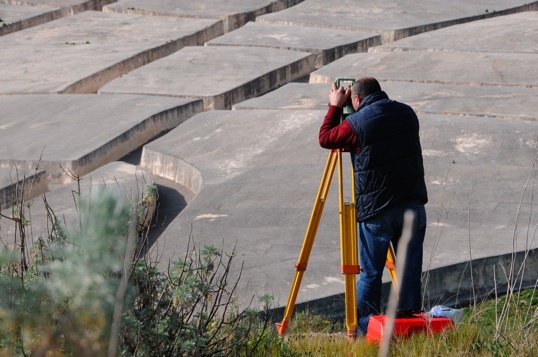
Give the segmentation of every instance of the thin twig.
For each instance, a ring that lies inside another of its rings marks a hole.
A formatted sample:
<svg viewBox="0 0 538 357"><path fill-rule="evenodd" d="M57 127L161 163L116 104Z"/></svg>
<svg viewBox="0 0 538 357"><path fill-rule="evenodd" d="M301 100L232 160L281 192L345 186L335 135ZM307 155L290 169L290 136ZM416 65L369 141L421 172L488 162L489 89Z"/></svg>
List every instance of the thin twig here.
<svg viewBox="0 0 538 357"><path fill-rule="evenodd" d="M397 310L399 293L401 289L402 280L400 277L400 283L395 285L397 286L391 290L385 318L384 328L384 332L379 351L379 357L384 357L388 356L393 332L395 319ZM396 270L401 278L405 273L405 268L408 245L411 239L414 218L415 214L409 210L404 213L404 221L401 238L400 239L397 247Z"/></svg>

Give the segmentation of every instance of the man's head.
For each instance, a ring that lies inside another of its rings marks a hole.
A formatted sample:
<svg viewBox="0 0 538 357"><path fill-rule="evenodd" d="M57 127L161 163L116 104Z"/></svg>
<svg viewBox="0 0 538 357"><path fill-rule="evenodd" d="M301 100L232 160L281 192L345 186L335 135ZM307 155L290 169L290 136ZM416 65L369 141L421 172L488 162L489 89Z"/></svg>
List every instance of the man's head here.
<svg viewBox="0 0 538 357"><path fill-rule="evenodd" d="M379 83L375 78L371 77L364 77L357 80L352 87L351 96L354 109L357 110L362 100L371 94L381 91L381 87Z"/></svg>

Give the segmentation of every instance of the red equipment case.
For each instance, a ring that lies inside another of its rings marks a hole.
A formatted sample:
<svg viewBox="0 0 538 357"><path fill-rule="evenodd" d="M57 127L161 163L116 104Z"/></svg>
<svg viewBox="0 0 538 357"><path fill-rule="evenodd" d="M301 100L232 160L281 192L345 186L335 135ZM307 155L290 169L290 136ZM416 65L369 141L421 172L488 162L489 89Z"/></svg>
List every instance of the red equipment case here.
<svg viewBox="0 0 538 357"><path fill-rule="evenodd" d="M393 335L395 337L407 337L414 333L426 333L433 334L442 332L445 328L451 328L455 325L450 318L444 317L433 317L423 314L414 314L410 317L400 318L396 318L394 322ZM374 315L370 318L367 330L366 338L367 342L379 344L383 337L385 328L385 315Z"/></svg>

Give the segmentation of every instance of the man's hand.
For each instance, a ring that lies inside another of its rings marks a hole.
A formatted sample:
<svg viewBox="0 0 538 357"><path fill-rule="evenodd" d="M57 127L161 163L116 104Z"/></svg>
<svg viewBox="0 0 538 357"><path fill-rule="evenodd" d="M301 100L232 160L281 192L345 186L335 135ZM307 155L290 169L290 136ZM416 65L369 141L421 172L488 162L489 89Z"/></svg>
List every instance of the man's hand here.
<svg viewBox="0 0 538 357"><path fill-rule="evenodd" d="M342 108L350 96L351 94L351 86L344 90L344 87L336 88L336 85L333 81L332 85L332 88L329 95L329 104L337 107Z"/></svg>

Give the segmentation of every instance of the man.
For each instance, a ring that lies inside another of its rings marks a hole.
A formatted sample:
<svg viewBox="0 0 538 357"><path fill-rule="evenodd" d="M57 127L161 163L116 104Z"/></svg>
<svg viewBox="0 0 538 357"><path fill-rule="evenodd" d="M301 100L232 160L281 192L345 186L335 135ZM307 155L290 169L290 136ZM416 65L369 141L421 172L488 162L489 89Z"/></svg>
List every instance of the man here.
<svg viewBox="0 0 538 357"><path fill-rule="evenodd" d="M375 78L368 77L357 80L351 88L339 88L333 83L329 98L330 106L319 131L319 141L321 146L328 149L345 149L350 152L354 170L360 264L362 269L357 284L357 305L359 317L357 335L365 335L370 315L380 313L380 307L382 276L390 243L396 248L402 232L404 211L412 210L415 216L411 238L408 247L404 274L398 275L400 281L399 310L409 312L422 311L421 292L421 282L423 247L426 225L426 215L424 205L428 200L424 177L423 162L419 134L419 124L417 116L410 106L389 99ZM350 99L355 112L349 115L341 123L342 107Z"/></svg>

